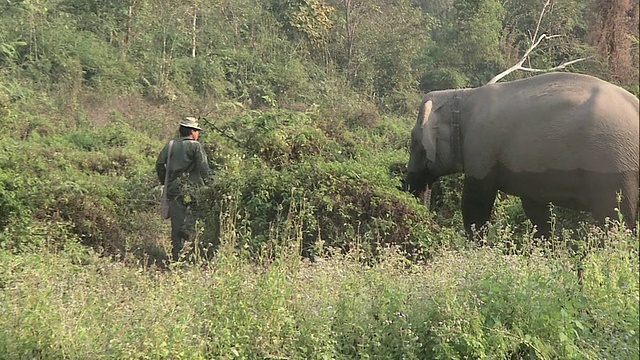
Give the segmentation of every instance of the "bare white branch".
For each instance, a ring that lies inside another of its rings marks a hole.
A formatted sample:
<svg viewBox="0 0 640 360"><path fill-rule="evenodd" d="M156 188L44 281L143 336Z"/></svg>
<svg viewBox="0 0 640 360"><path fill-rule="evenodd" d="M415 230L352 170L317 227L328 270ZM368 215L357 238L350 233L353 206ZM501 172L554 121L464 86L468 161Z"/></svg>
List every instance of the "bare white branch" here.
<svg viewBox="0 0 640 360"><path fill-rule="evenodd" d="M523 66L524 62L528 59L532 51L544 40L559 37L562 35L552 35L542 34L538 36L541 22L547 9L551 5L551 0L547 0L542 9L538 20L536 26L533 36L530 36L531 45L525 52L520 61L506 70L493 77L487 84L492 84L497 82L512 72L518 70L533 72L548 72L563 69L570 65L586 59L587 58L582 58L566 62L554 67L547 69L536 69Z"/></svg>
<svg viewBox="0 0 640 360"><path fill-rule="evenodd" d="M531 37L531 41L533 44L535 40L539 31L540 25L545 12L546 12L546 10L550 5L551 0L547 0L542 9L538 20L536 26L535 32L533 37Z"/></svg>
<svg viewBox="0 0 640 360"><path fill-rule="evenodd" d="M588 59L586 58L580 58L571 61L565 62L561 64L551 68L545 69L540 69L525 67L520 67L519 70L530 72L547 72L559 70L564 69L569 66L573 64Z"/></svg>

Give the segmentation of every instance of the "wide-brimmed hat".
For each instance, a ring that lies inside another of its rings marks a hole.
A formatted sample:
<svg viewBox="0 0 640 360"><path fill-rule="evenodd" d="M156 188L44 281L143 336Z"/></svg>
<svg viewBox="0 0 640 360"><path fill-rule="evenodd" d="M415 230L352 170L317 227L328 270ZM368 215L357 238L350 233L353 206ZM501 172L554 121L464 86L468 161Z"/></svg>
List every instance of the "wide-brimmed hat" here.
<svg viewBox="0 0 640 360"><path fill-rule="evenodd" d="M185 117L184 119L180 121L179 125L183 127L190 128L198 130L203 130L199 127L198 120L198 119L194 117Z"/></svg>

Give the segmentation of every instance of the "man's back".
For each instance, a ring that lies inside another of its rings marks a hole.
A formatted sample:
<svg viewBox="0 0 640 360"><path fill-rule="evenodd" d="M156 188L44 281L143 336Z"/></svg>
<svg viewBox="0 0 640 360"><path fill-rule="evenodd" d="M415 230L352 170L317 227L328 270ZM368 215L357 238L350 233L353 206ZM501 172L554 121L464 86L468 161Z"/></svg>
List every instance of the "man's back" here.
<svg viewBox="0 0 640 360"><path fill-rule="evenodd" d="M167 161L169 164L169 175L168 194L172 197L178 196L180 192L180 181L185 174L190 183L197 186L203 184L203 178L208 174L210 170L205 152L203 146L198 141L191 139L177 139L172 143L170 159L168 162L169 144L167 144L160 154L156 163L156 169L159 180L164 183L165 172Z"/></svg>

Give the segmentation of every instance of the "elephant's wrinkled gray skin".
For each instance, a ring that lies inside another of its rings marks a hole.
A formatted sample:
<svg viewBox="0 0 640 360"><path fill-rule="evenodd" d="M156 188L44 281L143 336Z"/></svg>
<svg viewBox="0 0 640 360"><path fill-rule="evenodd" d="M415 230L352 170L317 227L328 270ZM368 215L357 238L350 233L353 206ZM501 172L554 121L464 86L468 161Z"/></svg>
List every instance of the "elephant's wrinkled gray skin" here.
<svg viewBox="0 0 640 360"><path fill-rule="evenodd" d="M634 228L638 211L639 175L639 101L635 96L621 88L591 76L567 73L549 73L521 80L488 85L473 89L435 91L427 94L411 136L411 149L406 184L409 191L418 195L441 176L458 172L465 173L462 209L465 229L471 236L473 227L480 229L489 220L497 190L520 197L526 214L538 230L538 235L548 237L550 232L548 204L591 212L596 220L602 221L607 217L618 219L615 208L619 208L627 225ZM617 200L619 191L623 195L619 205Z"/></svg>

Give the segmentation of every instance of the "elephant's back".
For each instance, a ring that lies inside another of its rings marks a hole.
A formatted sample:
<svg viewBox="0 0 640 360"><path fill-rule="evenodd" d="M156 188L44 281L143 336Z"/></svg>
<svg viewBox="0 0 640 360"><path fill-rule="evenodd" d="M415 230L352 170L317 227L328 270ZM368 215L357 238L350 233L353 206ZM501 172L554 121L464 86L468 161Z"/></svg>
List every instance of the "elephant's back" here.
<svg viewBox="0 0 640 360"><path fill-rule="evenodd" d="M471 123L467 132L471 141L465 142L465 152L486 151L480 164L469 164L468 174L487 172L489 168L499 165L516 172L539 173L551 170L581 170L599 173L609 173L638 172L639 125L638 98L614 85L591 76L565 73L552 73L517 81L479 88L479 103L484 103L474 109L467 109L479 115Z"/></svg>

